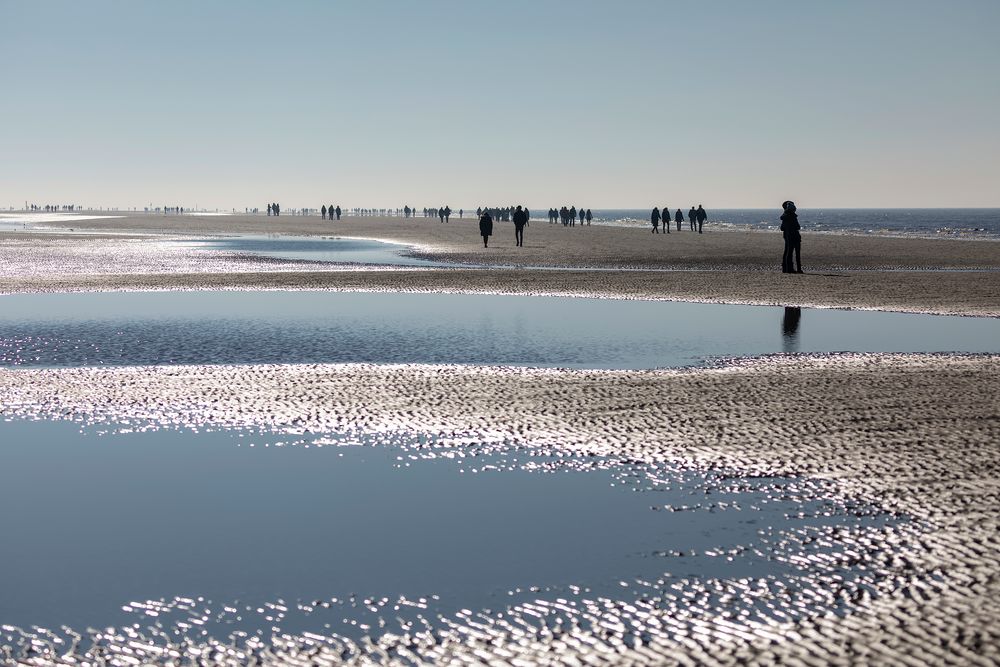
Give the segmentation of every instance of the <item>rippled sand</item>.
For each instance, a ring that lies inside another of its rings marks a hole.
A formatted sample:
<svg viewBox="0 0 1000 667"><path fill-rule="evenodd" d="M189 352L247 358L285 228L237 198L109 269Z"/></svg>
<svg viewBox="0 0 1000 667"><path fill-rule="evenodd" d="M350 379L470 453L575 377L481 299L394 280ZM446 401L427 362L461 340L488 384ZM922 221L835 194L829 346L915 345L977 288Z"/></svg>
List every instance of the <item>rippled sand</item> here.
<svg viewBox="0 0 1000 667"><path fill-rule="evenodd" d="M882 574L887 585L874 596L862 591L846 600L850 612L764 626L747 626L719 611L690 625L676 623L697 608L691 600L649 600L628 606L608 600L606 630L553 631L471 617L441 636L394 636L358 646L286 637L249 655L186 644L159 652L125 636L107 642L121 663L198 656L205 662L277 661L291 663L361 661L685 664L851 663L990 664L997 662L1000 630L1000 356L853 355L744 361L711 370L627 372L409 366L268 366L0 371L0 397L6 413L76 419L150 419L162 423L302 429L412 430L633 456L644 461L674 460L759 474L809 474L835 480L840 491L917 518L919 531L874 543L844 541L846 558ZM118 231L178 234L238 232L330 233L415 243L423 256L481 263L592 267L675 268L673 272L458 270L346 272L291 265L274 272L270 263L235 257L170 258L148 248L146 239L0 234L0 271L4 290L268 287L549 293L890 309L1000 316L1000 246L995 242L808 235L802 240L807 276L786 276L775 271L781 243L776 234L734 232L656 236L637 230L531 225L523 252L514 247L503 224L490 250L480 250L473 223L366 219L332 223L302 218L134 218L113 221ZM40 643L32 661L53 662ZM99 229L109 221L91 221L78 227ZM637 642L632 628L653 629ZM129 253L111 250L136 241ZM752 594L737 585L732 595Z"/></svg>
<svg viewBox="0 0 1000 667"><path fill-rule="evenodd" d="M850 596L848 616L815 616L783 624L750 624L726 617L723 606L688 629L676 621L698 609L694 601L651 600L647 607L613 603L606 610L616 621L641 623L647 639L637 644L631 634L578 629L563 634L475 621L468 632L458 628L433 639L391 636L374 646L352 648L349 655L363 654L376 661L410 652L427 660L477 659L572 660L603 655L630 662L658 662L686 658L709 663L777 660L879 662L911 659L926 662L996 660L1000 609L997 452L1000 435L1000 356L853 355L752 361L704 371L601 372L430 366L300 366L190 367L0 371L0 394L9 413L46 418L80 418L195 426L264 427L295 433L356 428L389 432L407 428L448 437L505 440L595 454L613 453L640 461L683 461L707 469L725 468L751 474L808 474L835 480L842 493L916 518L917 533L882 534L878 542L844 539L842 554L881 576L884 584L874 597L862 589ZM286 656L340 662L341 652L320 641L305 644L289 639ZM731 594L750 595L737 586Z"/></svg>

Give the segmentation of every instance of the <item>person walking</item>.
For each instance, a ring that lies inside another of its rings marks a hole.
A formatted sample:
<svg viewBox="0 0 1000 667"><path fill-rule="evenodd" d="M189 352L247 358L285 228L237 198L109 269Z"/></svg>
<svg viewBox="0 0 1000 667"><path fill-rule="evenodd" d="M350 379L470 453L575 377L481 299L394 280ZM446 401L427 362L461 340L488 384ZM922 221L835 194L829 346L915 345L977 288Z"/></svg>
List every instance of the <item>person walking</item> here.
<svg viewBox="0 0 1000 667"><path fill-rule="evenodd" d="M484 208L482 214L479 219L479 223L480 233L483 239L484 247L488 247L488 240L493 232L493 219L488 208Z"/></svg>
<svg viewBox="0 0 1000 667"><path fill-rule="evenodd" d="M661 216L658 208L654 207L653 211L652 209L650 220L652 225L652 233L657 234Z"/></svg>
<svg viewBox="0 0 1000 667"><path fill-rule="evenodd" d="M671 233L671 219L669 207L664 207L662 210L662 224L663 232L667 234Z"/></svg>
<svg viewBox="0 0 1000 667"><path fill-rule="evenodd" d="M335 210L336 215L336 219L339 221L341 219L341 215L342 213L341 209L338 204Z"/></svg>
<svg viewBox="0 0 1000 667"><path fill-rule="evenodd" d="M322 219L326 220L327 213L327 209L326 205L322 205L321 209L321 213Z"/></svg>
<svg viewBox="0 0 1000 667"><path fill-rule="evenodd" d="M676 228L677 231L680 232L682 227L683 219L683 214L681 209L677 209L675 216Z"/></svg>
<svg viewBox="0 0 1000 667"><path fill-rule="evenodd" d="M516 246L523 247L523 236L524 228L528 223L528 217L527 210L522 210L522 206L518 204L513 215L513 222L515 230L515 234Z"/></svg>
<svg viewBox="0 0 1000 667"><path fill-rule="evenodd" d="M699 204L696 212L696 216L698 224L698 232L702 234L702 229L703 225L707 218L707 212L703 209L702 205Z"/></svg>
<svg viewBox="0 0 1000 667"><path fill-rule="evenodd" d="M780 218L781 222L780 228L783 234L784 242L784 248L782 260L782 273L803 273L801 266L801 240L800 227L794 202L786 201L782 203L783 212Z"/></svg>
<svg viewBox="0 0 1000 667"><path fill-rule="evenodd" d="M593 216L591 210L588 208L586 211L586 222L588 226L591 225L591 220L592 222Z"/></svg>
<svg viewBox="0 0 1000 667"><path fill-rule="evenodd" d="M697 227L697 214L696 210L694 206L692 206L689 211L688 214L689 225L690 231L696 231Z"/></svg>

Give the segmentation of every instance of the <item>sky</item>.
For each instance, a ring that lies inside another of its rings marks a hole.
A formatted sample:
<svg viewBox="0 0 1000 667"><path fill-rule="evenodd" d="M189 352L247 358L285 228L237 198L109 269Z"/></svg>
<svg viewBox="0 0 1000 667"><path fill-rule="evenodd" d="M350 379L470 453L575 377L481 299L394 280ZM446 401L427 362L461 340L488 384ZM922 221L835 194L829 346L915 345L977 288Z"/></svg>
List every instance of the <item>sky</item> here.
<svg viewBox="0 0 1000 667"><path fill-rule="evenodd" d="M837 0L615 0L355 0L169 0L0 0L0 207L55 203L111 207L178 206L242 210L276 200L288 208L334 203L347 207L527 205L534 209L571 204L593 208L645 208L652 205L773 208L792 198L802 207L1000 207L1000 4L997 0Z"/></svg>

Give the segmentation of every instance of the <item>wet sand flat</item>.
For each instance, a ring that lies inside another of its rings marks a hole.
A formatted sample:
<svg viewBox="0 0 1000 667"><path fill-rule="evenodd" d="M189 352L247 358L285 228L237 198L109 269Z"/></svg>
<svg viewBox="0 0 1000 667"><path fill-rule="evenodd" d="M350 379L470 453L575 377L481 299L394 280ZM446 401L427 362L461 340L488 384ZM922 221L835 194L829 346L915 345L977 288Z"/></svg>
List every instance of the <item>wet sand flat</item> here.
<svg viewBox="0 0 1000 667"><path fill-rule="evenodd" d="M957 314L1000 316L1000 241L906 238L805 233L803 241L806 275L782 275L778 270L782 241L778 233L713 230L654 235L641 229L610 227L566 227L535 221L528 229L524 248L515 248L509 223L499 223L491 248L481 248L473 220L457 220L444 224L428 218L348 218L332 222L313 217L131 215L120 218L74 222L74 234L0 233L0 292L52 290L273 288L400 291L463 291L515 294L549 294L874 309ZM425 258L494 267L490 269L333 271L329 265L216 255L211 259L153 247L164 239L228 233L346 236L411 244L413 253ZM559 272L529 267L560 267ZM124 237L99 234L108 229Z"/></svg>
<svg viewBox="0 0 1000 667"><path fill-rule="evenodd" d="M1000 659L1000 482L1000 358L993 356L879 354L759 360L699 371L574 371L438 366L264 366L0 371L0 395L5 411L42 417L177 420L208 424L296 429L409 429L564 446L579 451L630 453L641 460L686 460L707 468L726 466L754 474L807 474L836 479L843 489L923 521L919 543L900 548L884 566L895 579L891 592L849 600L851 614L758 628L748 635L719 616L694 634L630 645L582 631L560 635L460 634L433 646L400 645L427 660L591 661L596 654L642 665L680 661L727 665L733 662L991 664ZM206 267L195 257L183 271L140 251L115 264L106 239L8 234L0 236L0 291L11 292L55 290L291 288L577 295L862 308L1000 316L1000 245L995 242L803 234L804 276L785 276L776 271L782 243L778 234L712 231L654 236L644 230L531 224L522 254L501 222L491 249L481 250L473 221L350 219L332 223L312 218L134 216L118 220L81 221L76 229L179 235L234 233L334 234L417 244L420 256L481 264L577 267L570 271L502 268L343 272L290 264L277 273L268 264L228 258ZM47 258L44 270L29 272L19 257L27 246ZM644 619L669 626L669 614L649 608ZM673 271L586 271L586 267L664 269ZM90 257L86 270L73 270L83 248ZM384 653L371 649L372 661L386 661ZM285 659L304 657L287 645ZM858 546L875 553L885 543Z"/></svg>

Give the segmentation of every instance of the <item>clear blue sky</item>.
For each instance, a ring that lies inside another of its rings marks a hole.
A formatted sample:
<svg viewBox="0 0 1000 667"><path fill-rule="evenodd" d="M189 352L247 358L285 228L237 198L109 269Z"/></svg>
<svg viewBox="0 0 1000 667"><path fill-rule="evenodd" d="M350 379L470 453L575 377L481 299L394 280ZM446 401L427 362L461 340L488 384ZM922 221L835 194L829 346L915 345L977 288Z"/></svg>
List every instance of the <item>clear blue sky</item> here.
<svg viewBox="0 0 1000 667"><path fill-rule="evenodd" d="M704 204L708 207L772 207L790 197L803 206L1000 206L1000 0L731 0L651 1L527 0L380 1L128 0L0 0L0 206L74 202L88 205L246 207L277 200L289 207L335 202L347 206L526 204L535 207L573 203L593 208Z"/></svg>

